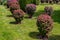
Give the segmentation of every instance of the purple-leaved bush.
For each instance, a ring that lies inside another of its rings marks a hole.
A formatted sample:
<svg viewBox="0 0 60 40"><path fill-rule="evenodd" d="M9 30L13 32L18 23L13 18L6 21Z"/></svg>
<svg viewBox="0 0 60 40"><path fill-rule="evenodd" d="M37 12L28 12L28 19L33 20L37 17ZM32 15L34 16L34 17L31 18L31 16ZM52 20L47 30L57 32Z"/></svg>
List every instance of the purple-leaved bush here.
<svg viewBox="0 0 60 40"><path fill-rule="evenodd" d="M10 8L8 7L12 4L19 4L17 0L7 0L7 7Z"/></svg>
<svg viewBox="0 0 60 40"><path fill-rule="evenodd" d="M36 5L34 4L27 4L26 7L26 11L29 16L29 18L33 18L32 17L36 9Z"/></svg>
<svg viewBox="0 0 60 40"><path fill-rule="evenodd" d="M10 7L10 11L13 13L14 10L20 9L20 6L16 4L11 4Z"/></svg>
<svg viewBox="0 0 60 40"><path fill-rule="evenodd" d="M49 6L46 6L44 9L44 10L50 17L52 15L53 11L53 7Z"/></svg>
<svg viewBox="0 0 60 40"><path fill-rule="evenodd" d="M13 16L15 19L17 23L21 23L22 18L23 19L25 12L20 9L16 10L13 11Z"/></svg>
<svg viewBox="0 0 60 40"><path fill-rule="evenodd" d="M51 30L52 30L53 26L53 21L51 17L45 13L44 13L40 15L39 15L37 19L37 25L39 32L41 36L41 38L47 38L48 40L48 35Z"/></svg>

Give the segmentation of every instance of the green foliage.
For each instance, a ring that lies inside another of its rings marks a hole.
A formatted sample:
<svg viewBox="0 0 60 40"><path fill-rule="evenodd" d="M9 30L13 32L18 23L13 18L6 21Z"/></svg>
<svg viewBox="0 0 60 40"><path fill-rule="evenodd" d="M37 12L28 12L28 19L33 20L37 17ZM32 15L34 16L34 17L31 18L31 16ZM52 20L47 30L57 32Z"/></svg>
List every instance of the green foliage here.
<svg viewBox="0 0 60 40"><path fill-rule="evenodd" d="M32 3L36 4L36 0L19 0L20 5L21 9L25 11L26 4L28 4Z"/></svg>
<svg viewBox="0 0 60 40"><path fill-rule="evenodd" d="M6 5L7 0L0 0L0 4L2 5Z"/></svg>
<svg viewBox="0 0 60 40"><path fill-rule="evenodd" d="M36 0L36 1L37 6L40 2L40 0Z"/></svg>

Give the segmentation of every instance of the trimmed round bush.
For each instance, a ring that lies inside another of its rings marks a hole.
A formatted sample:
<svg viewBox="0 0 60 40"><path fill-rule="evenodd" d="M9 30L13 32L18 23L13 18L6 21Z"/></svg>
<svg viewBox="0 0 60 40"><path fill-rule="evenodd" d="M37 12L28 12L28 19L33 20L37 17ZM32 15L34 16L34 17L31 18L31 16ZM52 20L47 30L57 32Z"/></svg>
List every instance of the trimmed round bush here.
<svg viewBox="0 0 60 40"><path fill-rule="evenodd" d="M10 6L10 10L13 14L13 10L21 9L20 8L20 6L16 4L11 4Z"/></svg>
<svg viewBox="0 0 60 40"><path fill-rule="evenodd" d="M27 4L26 7L26 11L29 16L29 18L33 18L32 17L36 9L36 5L34 4Z"/></svg>
<svg viewBox="0 0 60 40"><path fill-rule="evenodd" d="M37 26L40 34L42 38L46 38L44 37L48 38L48 35L51 30L52 30L53 26L53 21L51 17L45 13L44 13L40 15L39 15L37 19Z"/></svg>
<svg viewBox="0 0 60 40"><path fill-rule="evenodd" d="M21 21L23 18L25 13L23 13L25 12L20 9L16 10L13 11L13 16L15 19L17 23L21 23Z"/></svg>
<svg viewBox="0 0 60 40"><path fill-rule="evenodd" d="M26 12L25 10L26 4L32 4L30 3L36 4L36 0L19 0L19 3L22 10Z"/></svg>
<svg viewBox="0 0 60 40"><path fill-rule="evenodd" d="M17 10L15 9L20 9L20 6L16 4L13 4L9 7L12 9Z"/></svg>
<svg viewBox="0 0 60 40"><path fill-rule="evenodd" d="M19 4L17 0L7 0L7 7L10 8L8 7L12 4Z"/></svg>
<svg viewBox="0 0 60 40"><path fill-rule="evenodd" d="M50 6L46 6L44 9L45 12L50 16L51 16L53 12L53 8Z"/></svg>

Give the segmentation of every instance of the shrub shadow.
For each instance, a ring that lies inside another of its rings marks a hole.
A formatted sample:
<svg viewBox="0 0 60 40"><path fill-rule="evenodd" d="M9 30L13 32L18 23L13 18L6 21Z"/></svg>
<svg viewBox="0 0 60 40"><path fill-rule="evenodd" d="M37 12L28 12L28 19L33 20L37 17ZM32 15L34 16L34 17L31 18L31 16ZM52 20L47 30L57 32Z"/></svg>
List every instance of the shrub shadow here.
<svg viewBox="0 0 60 40"><path fill-rule="evenodd" d="M7 15L7 17L13 17L13 15Z"/></svg>
<svg viewBox="0 0 60 40"><path fill-rule="evenodd" d="M30 19L37 19L37 17L32 16L32 18L30 18L26 16L23 18Z"/></svg>
<svg viewBox="0 0 60 40"><path fill-rule="evenodd" d="M41 10L37 10L39 11L35 12L34 17L38 17L38 16L45 11Z"/></svg>
<svg viewBox="0 0 60 40"><path fill-rule="evenodd" d="M29 33L29 36L32 38L37 39L41 39L39 37L39 35L40 37L39 32L33 32Z"/></svg>
<svg viewBox="0 0 60 40"><path fill-rule="evenodd" d="M18 24L15 20L14 22L10 22L10 24Z"/></svg>
<svg viewBox="0 0 60 40"><path fill-rule="evenodd" d="M31 38L36 39L40 39L40 37L39 32L30 32L29 35ZM53 36L49 36L48 40L60 40L60 35L51 35Z"/></svg>
<svg viewBox="0 0 60 40"><path fill-rule="evenodd" d="M60 35L54 35L52 36L51 37L50 35L49 40L60 40Z"/></svg>

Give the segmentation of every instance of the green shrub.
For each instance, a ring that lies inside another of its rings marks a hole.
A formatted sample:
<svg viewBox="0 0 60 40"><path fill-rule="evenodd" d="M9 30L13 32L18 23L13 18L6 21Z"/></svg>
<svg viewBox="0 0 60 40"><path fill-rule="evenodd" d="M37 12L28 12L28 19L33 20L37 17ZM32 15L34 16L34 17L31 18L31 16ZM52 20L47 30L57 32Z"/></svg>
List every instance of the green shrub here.
<svg viewBox="0 0 60 40"><path fill-rule="evenodd" d="M26 4L28 4L32 3L36 4L36 0L19 0L20 5L21 9L25 11Z"/></svg>

